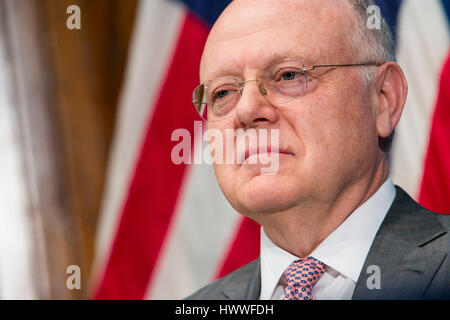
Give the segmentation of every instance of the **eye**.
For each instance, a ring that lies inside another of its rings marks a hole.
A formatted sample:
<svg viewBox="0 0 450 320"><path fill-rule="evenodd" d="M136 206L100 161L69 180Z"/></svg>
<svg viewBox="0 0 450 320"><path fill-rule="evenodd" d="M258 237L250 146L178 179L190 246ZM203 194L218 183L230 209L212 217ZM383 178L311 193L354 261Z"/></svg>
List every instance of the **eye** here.
<svg viewBox="0 0 450 320"><path fill-rule="evenodd" d="M228 90L221 90L217 91L214 95L214 100L218 99L222 99L229 95L230 93L230 91Z"/></svg>
<svg viewBox="0 0 450 320"><path fill-rule="evenodd" d="M220 102L227 101L232 98L232 97L236 91L239 91L232 85L224 85L217 87L212 93L212 102L216 103Z"/></svg>
<svg viewBox="0 0 450 320"><path fill-rule="evenodd" d="M286 71L288 72L284 72L281 76L281 80L284 81L291 81L301 77L304 77L304 72L300 71Z"/></svg>

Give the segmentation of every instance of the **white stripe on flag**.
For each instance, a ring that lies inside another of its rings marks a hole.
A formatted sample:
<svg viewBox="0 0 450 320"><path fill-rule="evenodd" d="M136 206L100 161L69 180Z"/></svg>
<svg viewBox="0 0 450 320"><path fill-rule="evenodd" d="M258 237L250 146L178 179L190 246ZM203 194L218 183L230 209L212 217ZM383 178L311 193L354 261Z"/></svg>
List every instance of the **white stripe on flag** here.
<svg viewBox="0 0 450 320"><path fill-rule="evenodd" d="M129 187L153 111L173 55L181 25L184 17L182 7L171 1L163 0L152 0L150 1L140 1L138 6L133 38L131 43L125 80L119 105L113 148L110 156L102 208L98 226L96 242L96 255L93 278L95 286L105 268L119 223L121 211L127 196Z"/></svg>
<svg viewBox="0 0 450 320"><path fill-rule="evenodd" d="M240 222L239 216L225 198L218 185L211 165L201 164L191 166L185 177L181 192L181 197L176 208L172 222L152 279L150 283L146 297L150 299L182 299L189 295L212 280L218 270L219 266L227 252ZM202 155L200 148L196 149L199 159ZM200 141L197 136L196 142Z"/></svg>
<svg viewBox="0 0 450 320"><path fill-rule="evenodd" d="M406 106L397 130L392 153L392 173L393 181L417 199L422 178L426 153L428 146L432 118L439 87L439 80L445 58L448 53L450 36L445 12L439 0L404 0L399 14L398 33L398 60L404 71L409 85L409 92Z"/></svg>

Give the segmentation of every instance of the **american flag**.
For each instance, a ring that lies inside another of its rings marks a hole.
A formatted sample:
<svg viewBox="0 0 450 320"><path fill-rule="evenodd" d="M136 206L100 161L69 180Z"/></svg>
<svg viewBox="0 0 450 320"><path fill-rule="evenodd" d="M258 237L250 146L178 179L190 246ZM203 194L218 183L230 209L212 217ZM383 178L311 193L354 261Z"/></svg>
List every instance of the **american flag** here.
<svg viewBox="0 0 450 320"><path fill-rule="evenodd" d="M245 219L233 210L221 193L210 165L176 165L171 160L171 151L176 142L171 141L172 131L183 127L190 132L193 141L202 138L194 135L194 121L200 120L191 104L192 89L199 83L198 73L201 54L210 28L230 0L142 0L139 4L125 82L121 99L113 149L110 158L107 183L96 244L96 258L93 281L94 297L98 299L177 299L185 297L209 282L256 258L259 253L259 226L249 219ZM450 0L381 0L376 2L395 33L399 63L405 72L409 85L409 95L402 119L397 129L391 160L393 181L402 187L424 206L437 212L450 212Z"/></svg>

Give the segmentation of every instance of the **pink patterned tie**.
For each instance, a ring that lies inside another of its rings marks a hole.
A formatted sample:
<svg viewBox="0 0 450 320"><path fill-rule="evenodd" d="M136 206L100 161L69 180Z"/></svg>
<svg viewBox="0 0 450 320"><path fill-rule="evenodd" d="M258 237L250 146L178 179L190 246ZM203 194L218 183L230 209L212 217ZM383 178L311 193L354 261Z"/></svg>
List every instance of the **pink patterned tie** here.
<svg viewBox="0 0 450 320"><path fill-rule="evenodd" d="M284 291L283 300L312 300L312 289L317 282L324 273L325 271L325 265L318 260L312 257L308 257L293 262L284 273L283 275L286 281L287 285Z"/></svg>

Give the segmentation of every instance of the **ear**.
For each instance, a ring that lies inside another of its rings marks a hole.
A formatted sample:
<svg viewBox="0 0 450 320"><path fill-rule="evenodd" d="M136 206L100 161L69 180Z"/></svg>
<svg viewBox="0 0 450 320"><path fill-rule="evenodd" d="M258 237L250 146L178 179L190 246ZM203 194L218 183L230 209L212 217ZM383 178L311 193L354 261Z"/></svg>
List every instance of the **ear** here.
<svg viewBox="0 0 450 320"><path fill-rule="evenodd" d="M377 133L379 137L385 138L389 137L392 132L395 128L400 120L406 99L408 90L406 79L402 70L398 64L394 62L387 62L378 68L375 84L375 88L378 99L378 110L376 110L376 123Z"/></svg>

